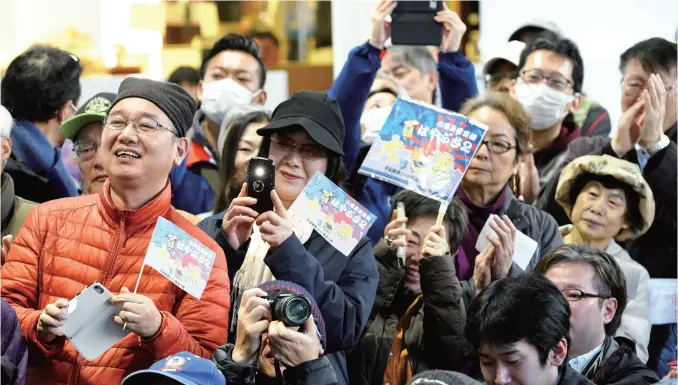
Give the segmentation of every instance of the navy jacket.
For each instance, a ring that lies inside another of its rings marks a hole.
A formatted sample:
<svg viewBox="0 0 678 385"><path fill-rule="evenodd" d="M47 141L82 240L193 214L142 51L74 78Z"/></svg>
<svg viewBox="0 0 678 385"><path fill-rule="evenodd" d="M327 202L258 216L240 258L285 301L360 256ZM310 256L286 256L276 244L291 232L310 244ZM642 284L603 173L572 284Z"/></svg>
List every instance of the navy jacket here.
<svg viewBox="0 0 678 385"><path fill-rule="evenodd" d="M344 159L347 169L354 174L360 165L358 159L361 141L360 118L371 87L381 64L381 51L367 42L351 51L345 64L328 94L337 100L340 106L346 129L346 133L343 145ZM465 100L477 96L478 92L474 66L460 51L450 53L440 53L438 66L440 91L443 108L457 112ZM368 178L355 198L378 218L367 233L373 245L382 238L384 229L390 218L391 205L390 198L396 191L396 186L372 178Z"/></svg>
<svg viewBox="0 0 678 385"><path fill-rule="evenodd" d="M79 194L76 184L67 169L61 157L61 152L59 148L53 148L45 137L33 123L25 120L20 120L15 123L10 136L12 141L12 155L18 165L5 170L16 181L16 194L25 198L40 203L55 199L78 196ZM30 185L25 185L18 183L27 176L27 169L33 177Z"/></svg>
<svg viewBox="0 0 678 385"><path fill-rule="evenodd" d="M1 325L2 333L0 341L2 358L1 368L2 378L2 384L13 385L23 385L25 380L28 352L25 339L20 328L20 324L15 311L6 301L0 300L1 307L0 311L1 317Z"/></svg>
<svg viewBox="0 0 678 385"><path fill-rule="evenodd" d="M336 371L338 384L348 384L348 378L344 350L356 345L368 320L375 298L379 277L372 247L366 238L361 240L349 256L347 257L330 245L321 235L314 231L306 243L302 244L296 236L291 236L273 252L268 254L264 260L276 279L293 282L305 288L317 302L326 325L326 354ZM243 263L248 243L239 250L234 250L227 241L222 229L224 212L207 218L197 225L212 237L223 249L227 259L230 282Z"/></svg>
<svg viewBox="0 0 678 385"><path fill-rule="evenodd" d="M169 175L172 188L172 205L179 210L183 210L196 215L213 211L216 200L216 194L206 179L192 169L187 167L186 164L188 157L185 157L181 165L172 168Z"/></svg>

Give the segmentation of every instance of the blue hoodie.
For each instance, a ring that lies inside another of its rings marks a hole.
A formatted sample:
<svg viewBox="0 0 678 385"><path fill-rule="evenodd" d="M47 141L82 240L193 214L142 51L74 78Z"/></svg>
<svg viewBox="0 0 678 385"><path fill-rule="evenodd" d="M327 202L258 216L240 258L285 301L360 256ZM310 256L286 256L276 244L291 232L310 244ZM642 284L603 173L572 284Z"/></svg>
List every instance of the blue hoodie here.
<svg viewBox="0 0 678 385"><path fill-rule="evenodd" d="M343 145L344 159L347 168L352 172L358 167L358 155L360 151L361 139L360 119L371 88L381 64L381 51L367 42L351 50L345 64L328 94L339 102L346 129L346 133ZM459 51L449 53L440 53L438 67L440 91L443 109L458 111L464 101L477 95L478 91L473 64ZM356 199L378 217L367 233L373 245L382 238L384 230L390 219L392 206L390 198L401 188L372 178L368 178Z"/></svg>
<svg viewBox="0 0 678 385"><path fill-rule="evenodd" d="M69 197L74 197L79 195L76 184L67 169L63 161L60 148L53 148L44 135L34 124L26 120L19 120L14 125L10 135L12 142L12 151L15 156L20 159L24 166L33 172L47 179L51 190L56 195L51 198L53 199Z"/></svg>

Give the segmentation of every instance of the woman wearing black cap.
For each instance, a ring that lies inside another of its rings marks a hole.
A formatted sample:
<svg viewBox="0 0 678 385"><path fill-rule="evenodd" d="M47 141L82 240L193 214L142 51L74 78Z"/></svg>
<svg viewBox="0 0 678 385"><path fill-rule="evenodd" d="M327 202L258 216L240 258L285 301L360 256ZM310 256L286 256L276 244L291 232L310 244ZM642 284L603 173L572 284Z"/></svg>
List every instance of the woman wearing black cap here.
<svg viewBox="0 0 678 385"><path fill-rule="evenodd" d="M374 301L378 279L378 274L371 245L367 239L362 239L347 258L333 247L305 221L294 218L286 212L316 172L321 172L339 186L344 178L343 156L344 126L338 103L325 94L305 91L294 94L274 111L271 123L256 132L264 138L258 155L275 161L275 190L271 195L275 210L257 214L252 208L256 200L248 197L244 185L238 198L234 199L226 211L206 219L198 225L220 244L226 255L232 287L232 312L239 307L240 293L271 279L291 281L305 288L317 301L326 324L328 357L336 369L339 384L348 384L344 350L354 346L358 340L366 323ZM229 335L233 335L236 322L231 317Z"/></svg>

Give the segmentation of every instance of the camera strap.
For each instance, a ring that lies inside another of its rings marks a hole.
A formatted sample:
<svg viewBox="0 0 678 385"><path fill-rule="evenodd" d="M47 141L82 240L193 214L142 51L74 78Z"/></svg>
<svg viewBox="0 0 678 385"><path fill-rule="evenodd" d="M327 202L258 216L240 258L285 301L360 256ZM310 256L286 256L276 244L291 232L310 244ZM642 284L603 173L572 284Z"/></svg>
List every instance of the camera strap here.
<svg viewBox="0 0 678 385"><path fill-rule="evenodd" d="M274 365L275 369L276 379L279 379L281 384L284 384L284 381L282 373L279 362L277 359L274 359Z"/></svg>

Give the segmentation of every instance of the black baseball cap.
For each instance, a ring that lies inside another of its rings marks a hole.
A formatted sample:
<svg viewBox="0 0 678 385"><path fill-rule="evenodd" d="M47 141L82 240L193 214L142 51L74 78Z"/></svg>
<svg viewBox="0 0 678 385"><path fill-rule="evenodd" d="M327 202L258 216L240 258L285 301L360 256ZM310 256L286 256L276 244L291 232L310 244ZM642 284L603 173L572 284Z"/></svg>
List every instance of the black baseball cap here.
<svg viewBox="0 0 678 385"><path fill-rule="evenodd" d="M99 122L103 123L106 115L117 95L115 93L101 92L92 97L77 110L74 116L62 123L60 130L65 137L71 140L75 140L77 137L81 129L91 123Z"/></svg>
<svg viewBox="0 0 678 385"><path fill-rule="evenodd" d="M308 91L295 92L288 100L283 102L274 110L271 122L266 126L256 131L260 136L270 136L274 133L295 130L300 127L304 129L312 139L330 151L343 156L343 143L345 135L345 129L341 111L337 101L324 93Z"/></svg>

